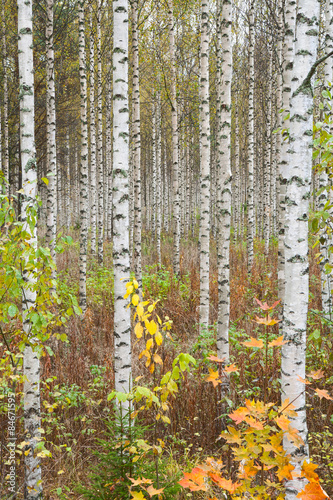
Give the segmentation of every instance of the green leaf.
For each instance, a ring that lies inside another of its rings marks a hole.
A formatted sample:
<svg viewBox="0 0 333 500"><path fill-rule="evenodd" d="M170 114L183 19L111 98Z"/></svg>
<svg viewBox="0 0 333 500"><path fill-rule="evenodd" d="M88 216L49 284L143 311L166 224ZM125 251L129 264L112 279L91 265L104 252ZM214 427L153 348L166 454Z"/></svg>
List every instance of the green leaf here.
<svg viewBox="0 0 333 500"><path fill-rule="evenodd" d="M8 312L9 316L13 318L16 314L17 314L18 310L17 306L13 304L11 304L8 309Z"/></svg>

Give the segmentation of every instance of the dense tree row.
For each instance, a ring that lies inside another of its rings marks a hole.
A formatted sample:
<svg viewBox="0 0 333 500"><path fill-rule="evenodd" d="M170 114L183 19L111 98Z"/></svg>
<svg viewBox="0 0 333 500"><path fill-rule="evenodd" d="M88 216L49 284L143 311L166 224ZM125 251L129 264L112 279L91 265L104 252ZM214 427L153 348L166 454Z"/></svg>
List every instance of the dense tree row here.
<svg viewBox="0 0 333 500"><path fill-rule="evenodd" d="M328 112L321 107L322 91L332 82L332 1L253 0L233 3L229 0L175 1L128 0L63 2L49 0L34 4L18 0L18 15L12 0L2 0L1 67L1 166L9 194L20 192L16 208L23 218L39 192L42 202L38 226L40 239L45 237L53 258L58 231L73 226L80 229L80 307L86 312L87 253L103 265L103 242L108 240L113 242L114 297L115 389L127 391L131 385L131 315L126 306L124 280L133 270L140 285L142 232L148 233L155 243L158 263L161 267L161 237L167 233L173 238L173 271L177 276L182 272L180 242L198 234L200 277L200 306L197 317L201 332L210 326L210 250L213 242L217 247L219 300L218 309L217 355L229 363L229 238L246 240L249 273L253 264L256 239L264 239L267 256L272 239L279 238L279 294L285 307L281 330L287 342L282 351L282 400L296 401L297 416L292 423L304 439L304 447L285 442L297 470L308 456L304 384L307 310L308 306L308 226L310 197L321 186L321 198L312 202L322 209L327 201L328 172L324 169L312 177L313 122ZM38 386L39 362L30 346L25 351L27 383L25 406L27 427L33 439L38 439L38 417L39 393L30 389ZM327 244L323 241L323 303L327 315L331 314L330 281L324 270L329 260ZM40 498L36 462L27 460L28 487L36 487L25 498ZM304 479L290 480L287 490L288 500L295 499ZM23 307L33 306L35 298L26 294ZM320 82L314 91L314 76L316 72ZM37 241L37 226L30 235ZM17 29L19 44L15 44Z"/></svg>

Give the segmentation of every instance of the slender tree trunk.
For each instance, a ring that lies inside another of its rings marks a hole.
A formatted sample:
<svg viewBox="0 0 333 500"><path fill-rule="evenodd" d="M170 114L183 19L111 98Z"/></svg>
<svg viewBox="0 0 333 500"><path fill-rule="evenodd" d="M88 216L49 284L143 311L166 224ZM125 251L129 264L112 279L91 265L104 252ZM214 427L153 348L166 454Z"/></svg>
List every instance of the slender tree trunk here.
<svg viewBox="0 0 333 500"><path fill-rule="evenodd" d="M178 118L176 92L176 77L175 54L174 20L173 7L173 0L168 0L169 29L170 49L171 79L171 92L172 114L172 146L173 178L173 224L174 240L173 265L174 273L179 275L180 269L180 201L179 190L178 141Z"/></svg>
<svg viewBox="0 0 333 500"><path fill-rule="evenodd" d="M250 271L253 264L253 242L255 231L254 193L254 167L255 163L254 158L254 2L251 0L251 3L249 15L249 113L248 136L248 185L247 200L248 230L247 238L248 246L248 267Z"/></svg>
<svg viewBox="0 0 333 500"><path fill-rule="evenodd" d="M98 261L101 265L103 262L103 227L104 209L103 196L104 192L103 181L103 174L104 170L103 165L103 145L102 134L103 130L102 111L102 65L101 42L101 28L102 6L102 0L98 0L97 33L97 116L98 120L97 135L97 150L98 172Z"/></svg>
<svg viewBox="0 0 333 500"><path fill-rule="evenodd" d="M208 0L202 0L201 5L201 40L200 63L200 87L199 91L200 107L201 141L200 168L200 180L201 184L200 193L200 235L199 239L200 243L200 305L199 322L202 329L207 329L209 324L209 297L210 233L210 120L209 97L209 32L208 28L209 20L209 7Z"/></svg>
<svg viewBox="0 0 333 500"><path fill-rule="evenodd" d="M140 120L140 91L139 68L139 56L138 33L138 0L132 0L132 46L133 60L132 64L133 70L133 119L133 172L134 194L134 228L133 233L134 255L134 271L137 281L141 283L142 272L141 263L141 176L141 143Z"/></svg>
<svg viewBox="0 0 333 500"><path fill-rule="evenodd" d="M319 15L319 3L315 0L299 0L297 19L297 38L295 44L295 51L293 72L294 90L290 103L290 151L288 168L285 173L287 181L286 201L285 236L285 296L283 333L288 343L282 347L281 385L283 402L287 400L294 404L297 416L292 418L292 426L298 430L300 437L304 440L304 445L297 445L284 438L284 449L289 454L296 473L300 473L302 464L309 456L307 437L305 385L300 380L305 378L305 359L307 316L309 288L308 235L308 219L312 164L312 132L313 92L311 79L309 75L317 55ZM304 479L298 478L286 482L286 500L295 500L304 485Z"/></svg>
<svg viewBox="0 0 333 500"><path fill-rule="evenodd" d="M124 299L125 287L123 279L129 276L130 270L129 239L129 193L128 176L129 154L129 119L128 94L128 0L118 0L113 2L114 47L113 54L113 154L114 181L113 202L113 249L114 271L114 305L115 381L115 390L128 392L131 386L131 329L130 310L126 307L128 301Z"/></svg>
<svg viewBox="0 0 333 500"><path fill-rule="evenodd" d="M218 248L218 274L219 296L218 319L217 348L218 357L224 359L226 364L229 362L229 323L230 301L229 266L230 227L231 219L231 183L232 179L231 170L231 92L232 70L232 49L231 41L232 9L231 0L222 0L221 23L221 38L218 42L220 46L221 56L221 60L218 64L222 66L222 80L219 84L220 88L219 130L218 151L221 175L218 185L218 190L221 197L221 209L219 215Z"/></svg>
<svg viewBox="0 0 333 500"><path fill-rule="evenodd" d="M95 111L96 94L95 93L95 52L94 41L93 18L93 10L90 5L90 39L89 43L90 65L90 96L89 100L90 108L90 174L91 172L90 181L90 193L91 201L90 205L91 227L91 251L92 255L96 255L96 233L97 223L96 202L97 198L96 185L96 134Z"/></svg>
<svg viewBox="0 0 333 500"><path fill-rule="evenodd" d="M46 96L47 130L47 165L48 175L47 214L47 240L53 260L55 260L55 249L57 226L57 166L56 143L56 122L55 99L54 55L53 34L53 0L47 0L46 5L46 71L47 75Z"/></svg>
<svg viewBox="0 0 333 500"><path fill-rule="evenodd" d="M292 80L293 74L294 50L295 27L297 3L292 0L288 0L285 9L284 41L283 48L283 88L282 97L283 101L282 106L285 118L289 115L290 106L289 106L293 84ZM284 298L285 290L285 247L284 243L285 233L285 197L287 178L289 150L289 142L288 138L284 136L281 146L281 154L279 166L279 185L280 189L279 198L279 224L278 277L279 297ZM285 119L283 127L288 129L289 125L289 118Z"/></svg>
<svg viewBox="0 0 333 500"><path fill-rule="evenodd" d="M18 56L20 99L20 133L22 180L22 204L21 217L24 222L27 218L27 211L32 208L37 209L36 203L37 187L37 174L34 121L34 85L32 3L22 0L18 0ZM40 459L37 455L35 448L41 437L40 432L40 389L39 385L40 371L40 365L37 352L28 344L24 349L23 370L25 380L23 389L24 395L24 423L26 447L25 452L25 485L24 496L25 500L39 500L42 496L41 473ZM27 318L28 311L35 306L36 292L34 291L35 279L33 274L25 270L24 275L26 285L24 286L22 302L23 320L23 328L26 335L33 344L36 340L30 338L32 324ZM30 235L29 244L33 247L37 248L37 224L32 227L27 223L26 230Z"/></svg>
<svg viewBox="0 0 333 500"><path fill-rule="evenodd" d="M81 146L80 177L80 271L79 296L81 310L85 313L87 304L86 297L86 279L87 257L87 243L88 221L88 142L87 119L87 90L86 67L85 32L84 0L79 0L78 4L79 24L79 63L80 85L80 110L81 132Z"/></svg>

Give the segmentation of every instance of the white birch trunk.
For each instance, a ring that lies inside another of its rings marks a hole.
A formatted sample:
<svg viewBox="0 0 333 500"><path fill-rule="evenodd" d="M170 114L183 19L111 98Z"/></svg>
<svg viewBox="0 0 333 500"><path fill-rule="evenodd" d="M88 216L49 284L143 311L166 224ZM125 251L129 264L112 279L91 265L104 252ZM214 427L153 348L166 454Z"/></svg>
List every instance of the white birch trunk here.
<svg viewBox="0 0 333 500"><path fill-rule="evenodd" d="M129 240L129 194L128 175L129 153L129 117L128 92L128 0L113 0L114 47L113 54L113 162L114 173L113 194L113 249L114 271L114 334L115 352L114 356L115 390L128 392L131 386L131 327L130 310L126 307L128 301L123 298L125 291L125 283L120 280L129 277L130 269Z"/></svg>
<svg viewBox="0 0 333 500"><path fill-rule="evenodd" d="M219 132L220 136L218 142L219 148L218 152L221 171L221 177L218 183L218 188L221 198L221 210L219 214L218 249L218 277L219 295L218 318L217 347L218 357L224 359L227 365L229 361L229 323L230 301L229 266L230 229L231 217L231 184L232 180L231 167L231 92L232 70L232 47L231 43L232 9L231 0L222 0L221 25L221 38L218 42L220 45L221 59L218 63L222 69L222 80L220 83L220 103Z"/></svg>
<svg viewBox="0 0 333 500"><path fill-rule="evenodd" d="M251 3L249 15L249 101L248 134L248 181L247 204L247 210L248 222L247 227L248 235L247 233L248 253L248 266L250 271L253 264L253 243L255 231L254 193L254 167L255 163L254 158L254 2L251 0Z"/></svg>
<svg viewBox="0 0 333 500"><path fill-rule="evenodd" d="M20 131L22 178L22 210L21 214L22 220L26 221L28 208L33 206L37 210L36 202L37 188L37 173L34 122L34 88L32 2L28 1L18 0L18 58L20 101ZM28 344L24 349L23 371L25 379L23 390L24 394L24 425L26 446L25 453L25 485L24 496L25 500L39 500L42 496L41 473L40 459L35 452L36 445L40 440L40 389L39 385L40 365L37 352ZM35 304L37 294L34 290L35 280L34 275L24 270L26 285L23 291L22 305L23 317L23 329L29 339L32 324L26 319L27 313ZM29 244L36 249L37 243L37 224L33 228L27 223L26 230L31 236ZM30 339L33 344L35 339Z"/></svg>
<svg viewBox="0 0 333 500"><path fill-rule="evenodd" d="M295 27L297 3L292 0L288 0L285 10L284 41L283 48L283 78L282 107L284 111L283 116L288 116L290 107L289 106L292 89L293 66L294 56L294 49ZM279 185L280 189L279 198L279 238L278 279L279 297L284 298L285 288L285 247L284 243L285 233L285 212L286 172L288 168L289 141L284 135L281 147L281 154L279 166ZM289 119L285 119L283 126L286 130L289 126Z"/></svg>
<svg viewBox="0 0 333 500"><path fill-rule="evenodd" d="M178 118L176 92L176 77L175 54L174 18L173 9L173 0L168 0L169 32L170 59L171 69L171 92L172 114L172 141L173 183L173 227L174 239L173 262L174 273L179 275L180 269L180 201L179 190L178 141Z"/></svg>
<svg viewBox="0 0 333 500"><path fill-rule="evenodd" d="M54 53L53 36L53 0L47 0L46 5L46 96L46 107L47 129L47 168L48 172L47 213L47 231L46 236L52 258L55 262L55 250L57 226L57 166L56 143L56 122L55 99Z"/></svg>
<svg viewBox="0 0 333 500"><path fill-rule="evenodd" d="M209 7L208 0L201 0L201 31L200 72L199 103L200 114L199 118L201 127L200 170L200 233L199 237L200 251L200 303L199 320L200 326L203 330L208 329L209 321L209 296L210 232L210 120L209 97Z"/></svg>
<svg viewBox="0 0 333 500"><path fill-rule="evenodd" d="M305 377L305 359L309 280L308 245L308 219L312 164L312 128L313 92L310 71L316 59L318 41L319 3L315 0L299 0L298 6L293 76L295 90L292 95L290 103L290 146L289 165L285 172L287 182L285 222L285 296L283 334L288 343L282 347L281 384L283 402L287 399L295 405L296 417L292 418L292 426L297 429L304 442L304 445L296 446L285 437L284 448L290 456L296 472L300 473L302 464L309 456L307 437L305 386L299 379ZM286 500L296 500L298 494L304 486L304 479L296 478L286 483Z"/></svg>
<svg viewBox="0 0 333 500"><path fill-rule="evenodd" d="M90 213L91 235L91 251L92 255L96 256L96 235L97 223L96 202L97 198L96 185L96 134L95 111L96 94L95 93L95 63L94 65L95 57L94 37L93 24L93 16L94 16L92 7L90 7L90 38L89 42L90 84L90 94L89 98L90 110L90 181Z"/></svg>
<svg viewBox="0 0 333 500"><path fill-rule="evenodd" d="M102 6L102 0L98 0L97 23L97 117L98 121L97 134L97 151L98 173L98 252L98 260L99 264L103 264L103 244L104 238L103 238L104 200L104 193L103 174L104 170L103 165L103 145L102 134L103 130L102 109L102 65L101 42L101 28Z"/></svg>
<svg viewBox="0 0 333 500"><path fill-rule="evenodd" d="M80 306L84 314L87 306L86 295L86 281L87 259L87 244L88 222L88 142L87 119L87 89L86 66L85 31L84 0L79 0L78 4L79 24L79 63L80 85L80 110L81 132L81 143L80 180L80 261L79 294Z"/></svg>

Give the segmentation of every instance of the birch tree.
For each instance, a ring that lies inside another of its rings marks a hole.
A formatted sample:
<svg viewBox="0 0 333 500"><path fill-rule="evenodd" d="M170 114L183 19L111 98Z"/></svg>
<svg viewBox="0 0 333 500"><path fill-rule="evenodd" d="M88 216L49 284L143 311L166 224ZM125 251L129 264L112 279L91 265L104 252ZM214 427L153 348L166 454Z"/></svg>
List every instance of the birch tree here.
<svg viewBox="0 0 333 500"><path fill-rule="evenodd" d="M101 41L101 27L102 5L102 1L98 0L97 21L97 118L98 122L97 133L97 147L98 169L98 261L101 265L103 262L103 243L104 239L103 237L104 199L103 195L104 191L103 175L104 171L103 164L103 145L102 136L103 128L102 111L102 64Z"/></svg>
<svg viewBox="0 0 333 500"><path fill-rule="evenodd" d="M97 198L96 185L96 134L95 111L95 66L95 43L93 25L93 10L90 5L90 37L89 46L90 72L89 70L90 78L90 97L89 101L90 107L90 197L91 201L90 208L91 240L91 251L92 255L96 255L96 233L97 223L96 202Z"/></svg>
<svg viewBox="0 0 333 500"><path fill-rule="evenodd" d="M169 33L170 60L171 70L171 96L172 118L172 142L173 184L173 227L174 241L173 266L175 274L179 274L180 270L180 201L179 188L178 141L178 118L176 92L176 77L175 54L174 16L173 9L173 0L168 0Z"/></svg>
<svg viewBox="0 0 333 500"><path fill-rule="evenodd" d="M248 264L250 270L253 263L253 244L255 228L254 199L254 167L255 163L254 158L254 1L252 0L251 1L249 16L249 105L248 128L248 187L247 200L248 222L247 236L248 248Z"/></svg>
<svg viewBox="0 0 333 500"><path fill-rule="evenodd" d="M80 86L80 110L81 132L81 147L80 170L80 260L79 295L81 310L85 313L87 304L86 297L86 281L87 259L87 243L88 221L88 141L87 118L87 90L86 67L85 32L84 0L79 0L78 4L79 24L79 64Z"/></svg>
<svg viewBox="0 0 333 500"><path fill-rule="evenodd" d="M34 106L34 85L32 3L28 1L18 0L18 58L20 101L20 132L22 176L22 206L21 217L24 222L27 218L27 211L31 208L36 208L37 178L34 120L35 113ZM40 370L39 358L35 349L33 349L34 339L31 339L31 343L27 344L24 351L23 370L25 379L23 388L24 396L24 429L27 443L25 453L25 487L24 496L25 500L40 500L42 495L40 459L35 450L37 444L40 440L40 388L39 384ZM26 284L23 291L22 307L23 313L23 327L25 334L29 339L32 325L27 318L28 311L34 306L36 299L36 294L34 290L35 280L33 273L23 270ZM26 230L30 235L30 246L37 248L37 227L26 224Z"/></svg>
<svg viewBox="0 0 333 500"><path fill-rule="evenodd" d="M319 4L318 0L299 0L296 26L297 36L295 44L293 72L294 89L290 102L290 153L288 159L288 167L285 171L286 181L285 252L285 291L283 333L287 342L282 349L281 383L282 391L282 400L293 402L297 416L292 419L292 426L297 429L305 444L297 445L284 438L284 448L290 456L296 472L300 472L302 463L308 458L308 450L305 397L305 385L299 379L305 377L305 358L309 279L308 246L308 219L312 164L312 128L313 94L311 77L314 73L318 42ZM303 488L304 480L297 476L296 478L286 482L286 500L296 500L298 494Z"/></svg>
<svg viewBox="0 0 333 500"><path fill-rule="evenodd" d="M129 181L128 177L129 163L129 116L128 93L128 0L113 0L113 22L114 30L113 53L113 161L113 249L114 275L114 356L115 390L128 392L131 385L131 330L130 311L127 307L127 301L123 298L125 290L123 279L129 277L130 269L129 238Z"/></svg>
<svg viewBox="0 0 333 500"><path fill-rule="evenodd" d="M232 23L232 11L231 0L222 0L221 5L221 35L218 41L219 49L221 53L221 62L218 62L222 69L222 78L219 84L220 103L219 104L219 124L218 151L220 167L218 189L220 198L218 245L218 273L219 295L218 322L217 347L218 356L223 359L228 363L229 357L229 320L230 298L229 269L229 254L230 234L231 212L231 183L232 179L231 170L231 91L232 69L231 29Z"/></svg>
<svg viewBox="0 0 333 500"><path fill-rule="evenodd" d="M132 99L133 105L133 174L134 196L134 223L133 236L134 256L133 254L135 276L140 285L142 272L141 265L141 142L140 119L140 91L139 68L139 55L138 32L138 0L132 0L132 51L133 57L132 61L133 95Z"/></svg>
<svg viewBox="0 0 333 500"><path fill-rule="evenodd" d="M46 79L47 83L46 88L46 107L47 129L47 168L48 172L47 211L47 241L50 248L52 258L55 262L55 249L57 226L57 183L56 140L56 121L55 98L54 52L53 35L53 8L54 10L53 0L46 0Z"/></svg>
<svg viewBox="0 0 333 500"><path fill-rule="evenodd" d="M200 305L199 322L202 327L207 329L209 324L209 296L210 232L210 121L209 98L209 7L208 0L202 0L201 5L201 33L200 56L200 86L199 90L200 106L201 145L200 154L200 233L199 237L200 241Z"/></svg>

